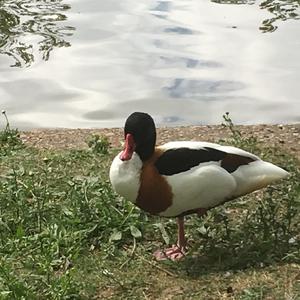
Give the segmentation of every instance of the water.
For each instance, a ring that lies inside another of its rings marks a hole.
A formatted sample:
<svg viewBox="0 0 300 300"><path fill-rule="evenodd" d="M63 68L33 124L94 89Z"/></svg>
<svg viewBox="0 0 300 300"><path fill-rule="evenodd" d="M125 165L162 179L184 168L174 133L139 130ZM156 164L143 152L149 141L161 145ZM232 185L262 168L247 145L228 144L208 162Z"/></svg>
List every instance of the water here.
<svg viewBox="0 0 300 300"><path fill-rule="evenodd" d="M52 1L40 0L0 1L0 109L6 110L12 124L22 129L38 127L107 127L122 126L127 115L133 111L146 111L153 115L159 125L220 124L223 112L229 111L235 122L244 124L259 123L283 123L300 122L300 43L299 0L240 1L176 0L171 1L139 0L86 0Z"/></svg>

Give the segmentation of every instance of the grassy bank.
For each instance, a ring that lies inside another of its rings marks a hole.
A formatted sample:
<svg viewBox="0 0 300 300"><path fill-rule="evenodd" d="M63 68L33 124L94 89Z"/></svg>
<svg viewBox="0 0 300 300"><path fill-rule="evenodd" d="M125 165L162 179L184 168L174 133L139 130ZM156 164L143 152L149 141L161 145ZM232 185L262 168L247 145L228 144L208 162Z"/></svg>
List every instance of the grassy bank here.
<svg viewBox="0 0 300 300"><path fill-rule="evenodd" d="M187 217L187 233L190 243L189 255L179 263L168 261L158 263L153 260L151 253L158 247L175 242L176 234L176 221L149 216L122 199L112 191L107 175L111 161L117 150L109 148L106 140L93 137L89 140L89 148L84 150L43 150L25 146L20 139L17 131L11 130L8 125L0 134L0 299L245 299L300 299L300 293L300 221L300 184L299 162L289 154L261 143L252 137L244 137L232 126L232 138L224 142L249 150L265 159L281 166L292 174L289 179L210 211L207 217L200 219L195 216ZM232 123L227 118L226 125L230 127Z"/></svg>

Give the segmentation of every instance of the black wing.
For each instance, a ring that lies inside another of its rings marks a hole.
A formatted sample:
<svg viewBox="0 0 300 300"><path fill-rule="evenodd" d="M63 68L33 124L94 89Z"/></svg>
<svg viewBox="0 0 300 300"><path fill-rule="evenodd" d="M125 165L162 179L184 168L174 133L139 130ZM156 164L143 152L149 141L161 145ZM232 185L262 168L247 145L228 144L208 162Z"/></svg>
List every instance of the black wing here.
<svg viewBox="0 0 300 300"><path fill-rule="evenodd" d="M213 161L220 161L220 166L230 173L234 172L239 166L248 164L256 159L240 155L228 153L223 151L208 147L197 149L192 149L184 147L183 148L171 149L167 150L159 157L155 163L155 165L161 175L172 175L187 171L192 168L202 163Z"/></svg>

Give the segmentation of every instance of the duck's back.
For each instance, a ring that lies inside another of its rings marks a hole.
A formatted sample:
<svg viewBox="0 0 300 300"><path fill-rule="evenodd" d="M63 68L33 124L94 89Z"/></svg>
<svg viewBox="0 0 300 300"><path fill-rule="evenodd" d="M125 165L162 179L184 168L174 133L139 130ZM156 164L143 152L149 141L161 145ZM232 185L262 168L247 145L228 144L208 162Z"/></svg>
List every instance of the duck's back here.
<svg viewBox="0 0 300 300"><path fill-rule="evenodd" d="M160 175L164 177L171 188L172 194L172 204L164 211L159 214L163 216L175 216L200 208L209 208L214 207L231 199L241 196L268 185L272 182L285 177L289 174L282 169L270 163L263 161L256 156L243 150L234 147L202 142L172 142L161 146L156 150L163 152L154 164Z"/></svg>

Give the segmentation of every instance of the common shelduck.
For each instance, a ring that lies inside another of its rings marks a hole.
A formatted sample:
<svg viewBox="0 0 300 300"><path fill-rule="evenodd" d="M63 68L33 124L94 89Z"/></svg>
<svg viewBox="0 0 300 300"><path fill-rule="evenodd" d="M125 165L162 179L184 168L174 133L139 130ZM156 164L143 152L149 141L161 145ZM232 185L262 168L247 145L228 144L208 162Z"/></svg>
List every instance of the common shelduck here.
<svg viewBox="0 0 300 300"><path fill-rule="evenodd" d="M179 259L185 255L187 245L184 233L184 215L195 213L202 216L209 209L233 199L264 187L273 182L288 176L288 172L245 151L231 146L225 146L207 142L183 141L172 142L156 147L156 130L154 122L150 115L140 112L134 112L127 118L124 129L125 143L124 149L114 158L110 170L110 180L115 191L126 199L131 201L141 209L151 214L166 217L177 217L178 223L178 241L176 245L163 251L156 251L154 254L157 259L169 258L173 260Z"/></svg>

